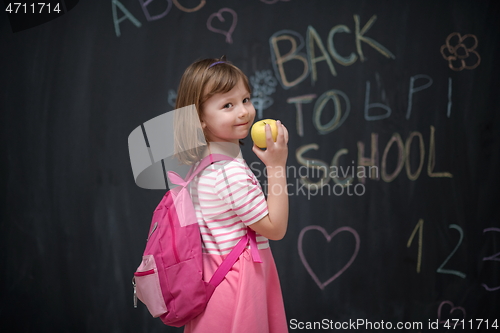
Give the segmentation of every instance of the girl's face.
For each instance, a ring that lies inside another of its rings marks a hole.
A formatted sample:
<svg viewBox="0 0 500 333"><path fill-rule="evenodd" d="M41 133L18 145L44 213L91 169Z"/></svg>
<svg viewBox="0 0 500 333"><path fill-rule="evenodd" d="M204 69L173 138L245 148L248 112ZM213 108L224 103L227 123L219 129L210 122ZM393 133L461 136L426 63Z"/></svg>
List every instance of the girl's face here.
<svg viewBox="0 0 500 333"><path fill-rule="evenodd" d="M202 114L201 125L209 142L230 142L239 145L239 140L247 136L255 118L255 109L250 100L250 94L245 87L241 79L233 89L226 93L219 93L214 95L204 102L202 109Z"/></svg>

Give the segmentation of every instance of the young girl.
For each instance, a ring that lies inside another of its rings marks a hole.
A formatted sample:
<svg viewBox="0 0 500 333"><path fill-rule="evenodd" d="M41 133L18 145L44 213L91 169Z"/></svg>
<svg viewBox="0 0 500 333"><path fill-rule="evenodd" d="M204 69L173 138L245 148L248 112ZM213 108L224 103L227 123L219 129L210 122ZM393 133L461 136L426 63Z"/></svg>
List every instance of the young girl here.
<svg viewBox="0 0 500 333"><path fill-rule="evenodd" d="M261 150L254 145L252 150L265 165L268 178L269 190L267 202L258 181L242 157L239 147L240 140L247 136L255 118L255 110L250 99L250 87L247 78L241 70L223 59L205 59L194 63L187 68L181 80L175 109L194 104L197 110L200 124L207 144L201 149L182 151L182 142L176 148L177 156L183 163L195 165L202 157L217 153L235 157L230 161L215 162L208 167L191 182L191 192L202 237L204 269L204 280L208 281L225 257L246 233L256 233L258 253L262 262L256 262L249 245L221 284L217 287L204 312L185 326L185 333L198 332L230 333L235 332L275 333L288 332L279 280L268 239L278 240L284 237L288 221L288 199L285 170L288 151L288 131L278 120L278 134L276 142L272 141L271 129L266 125L267 150ZM176 136L177 142L199 140L186 129L188 123L198 120L177 118Z"/></svg>

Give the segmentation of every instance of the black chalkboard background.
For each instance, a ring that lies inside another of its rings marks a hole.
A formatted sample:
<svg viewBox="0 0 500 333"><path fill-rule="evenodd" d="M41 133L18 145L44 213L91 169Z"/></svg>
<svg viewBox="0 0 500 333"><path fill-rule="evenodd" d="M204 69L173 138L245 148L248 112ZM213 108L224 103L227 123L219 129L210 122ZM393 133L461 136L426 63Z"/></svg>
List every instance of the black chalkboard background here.
<svg viewBox="0 0 500 333"><path fill-rule="evenodd" d="M500 215L498 211L500 159L499 7L496 1L337 1L261 0L233 1L176 0L154 1L144 11L139 0L112 0L104 1L82 1L62 16L39 26L13 33L6 14L0 14L0 97L2 184L0 247L2 272L0 312L2 332L178 332L182 329L168 328L150 316L143 304L133 309L131 278L141 259L151 214L164 192L139 188L134 182L128 153L127 136L140 124L172 109L173 94L184 69L196 59L224 55L254 80L254 103L262 109L261 117L281 119L290 131L289 151L290 217L286 238L271 245L279 271L290 330L317 322L327 325L312 331L329 331L362 319L372 322L373 328L359 326L357 331L370 331L382 325L421 322L422 328L413 327L407 332L446 331L446 320L489 333L500 325ZM351 176L352 168L372 163L379 178L357 175L345 189L330 178L322 189L308 188L292 170L299 170L314 183L324 174L304 165L324 165ZM243 154L265 186L262 166L250 149L252 140L246 138Z"/></svg>

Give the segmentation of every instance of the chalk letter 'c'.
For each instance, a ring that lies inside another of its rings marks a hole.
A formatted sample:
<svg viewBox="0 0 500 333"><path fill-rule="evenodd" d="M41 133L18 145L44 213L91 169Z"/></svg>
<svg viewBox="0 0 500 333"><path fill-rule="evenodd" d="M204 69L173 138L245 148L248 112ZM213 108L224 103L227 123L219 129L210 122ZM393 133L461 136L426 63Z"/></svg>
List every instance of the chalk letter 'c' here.
<svg viewBox="0 0 500 333"><path fill-rule="evenodd" d="M344 57L339 54L334 47L334 43L333 38L336 33L351 33L350 29L344 25L337 25L330 30L328 38L328 48L330 53L335 60L340 64L344 66L349 66L356 62L357 58L356 54L351 53L349 57Z"/></svg>

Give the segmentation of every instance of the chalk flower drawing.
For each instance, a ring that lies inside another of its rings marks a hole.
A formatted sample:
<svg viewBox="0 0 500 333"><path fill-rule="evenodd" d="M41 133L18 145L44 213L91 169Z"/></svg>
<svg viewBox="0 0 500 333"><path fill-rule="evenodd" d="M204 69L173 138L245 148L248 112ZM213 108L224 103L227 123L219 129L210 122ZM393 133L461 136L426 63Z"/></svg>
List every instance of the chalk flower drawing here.
<svg viewBox="0 0 500 333"><path fill-rule="evenodd" d="M455 71L460 71L464 69L474 69L479 65L481 60L480 56L475 49L479 43L476 36L471 34L467 34L463 36L456 32L454 32L447 37L444 45L442 45L440 50L444 59L448 61L449 68Z"/></svg>
<svg viewBox="0 0 500 333"><path fill-rule="evenodd" d="M261 71L256 71L255 74L250 77L250 83L252 87L252 102L254 106L258 112L258 117L259 119L263 118L263 110L266 109L272 105L274 100L269 96L276 91L277 81L273 76L271 70L263 70Z"/></svg>
<svg viewBox="0 0 500 333"><path fill-rule="evenodd" d="M171 89L169 89L168 92L168 101L169 105L175 108L176 103L177 93L175 90Z"/></svg>

